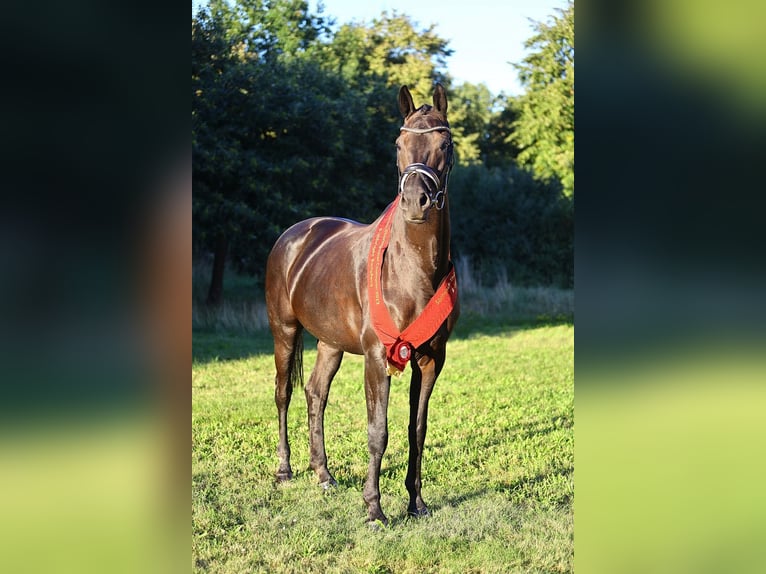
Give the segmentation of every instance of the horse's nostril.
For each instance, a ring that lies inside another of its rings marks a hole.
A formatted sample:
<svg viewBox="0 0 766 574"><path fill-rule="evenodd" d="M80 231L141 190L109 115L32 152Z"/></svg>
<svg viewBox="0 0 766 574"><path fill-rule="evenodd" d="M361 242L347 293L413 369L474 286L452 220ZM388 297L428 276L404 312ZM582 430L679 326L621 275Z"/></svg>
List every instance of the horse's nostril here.
<svg viewBox="0 0 766 574"><path fill-rule="evenodd" d="M422 194L420 197L420 206L423 207L427 207L429 200L427 194Z"/></svg>

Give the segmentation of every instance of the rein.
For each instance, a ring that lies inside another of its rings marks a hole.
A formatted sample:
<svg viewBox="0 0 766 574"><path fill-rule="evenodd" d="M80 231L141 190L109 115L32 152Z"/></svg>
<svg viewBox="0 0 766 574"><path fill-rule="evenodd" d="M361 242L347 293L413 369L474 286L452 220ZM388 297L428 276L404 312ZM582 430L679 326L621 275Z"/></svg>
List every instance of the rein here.
<svg viewBox="0 0 766 574"><path fill-rule="evenodd" d="M399 376L412 357L413 351L430 340L454 309L458 297L456 275L452 262L449 263L449 270L438 286L434 294L418 317L400 333L394 322L383 298L381 276L384 256L391 237L392 220L401 196L397 196L385 213L375 230L371 243L368 260L368 296L372 325L379 339L385 346L388 366L386 371L390 375Z"/></svg>

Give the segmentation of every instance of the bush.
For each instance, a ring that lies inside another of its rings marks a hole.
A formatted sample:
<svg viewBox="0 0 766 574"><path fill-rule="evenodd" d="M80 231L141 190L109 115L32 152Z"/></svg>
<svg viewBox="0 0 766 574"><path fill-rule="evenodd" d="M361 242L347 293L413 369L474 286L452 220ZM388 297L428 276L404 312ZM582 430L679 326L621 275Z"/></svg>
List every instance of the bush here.
<svg viewBox="0 0 766 574"><path fill-rule="evenodd" d="M573 202L562 194L561 186L555 181L545 182L535 179L529 172L512 166L489 168L480 165L456 166L450 179L450 199L453 257L472 261L473 272L483 284L493 284L499 281L507 281L519 285L552 285L568 288L573 286L574 278L573 251Z"/></svg>

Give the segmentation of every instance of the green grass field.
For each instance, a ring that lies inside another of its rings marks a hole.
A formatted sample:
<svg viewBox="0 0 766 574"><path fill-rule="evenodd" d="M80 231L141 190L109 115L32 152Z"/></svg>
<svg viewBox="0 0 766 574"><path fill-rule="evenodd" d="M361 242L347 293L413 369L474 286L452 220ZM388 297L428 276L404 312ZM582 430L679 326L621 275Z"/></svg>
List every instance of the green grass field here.
<svg viewBox="0 0 766 574"><path fill-rule="evenodd" d="M406 467L409 368L401 379L393 379L389 411L389 441L380 479L383 506L391 525L375 532L365 524L366 512L361 493L368 463L362 357L347 355L331 389L326 415L326 442L330 468L340 486L324 495L308 465L306 401L300 388L294 392L289 421L294 481L275 486L277 428L270 335L262 332L246 334L197 329L194 334L192 437L193 443L193 569L197 572L243 573L248 572L572 572L573 559L573 326L570 320L510 324L497 317L491 320L469 313L462 317L448 347L447 363L432 396L423 467L423 496L433 515L422 519L407 519ZM305 360L306 376L315 358L312 341L307 338Z"/></svg>

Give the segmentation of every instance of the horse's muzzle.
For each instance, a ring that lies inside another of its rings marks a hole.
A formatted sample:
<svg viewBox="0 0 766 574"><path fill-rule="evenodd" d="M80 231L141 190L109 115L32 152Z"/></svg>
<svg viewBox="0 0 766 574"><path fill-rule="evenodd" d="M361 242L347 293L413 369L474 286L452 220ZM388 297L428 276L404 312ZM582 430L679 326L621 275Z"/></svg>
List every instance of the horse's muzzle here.
<svg viewBox="0 0 766 574"><path fill-rule="evenodd" d="M421 163L415 163L408 166L402 173L399 186L399 193L402 197L403 205L410 211L414 210L411 204L415 204L415 197L411 197L419 192L409 191L405 190L405 186L410 178L415 176L422 182L423 186L416 198L417 204L420 211L419 217L412 217L412 212L408 220L419 223L424 221L426 212L433 206L438 210L442 209L444 205L445 195L444 190L440 189L441 185L439 177L433 169L426 165Z"/></svg>

